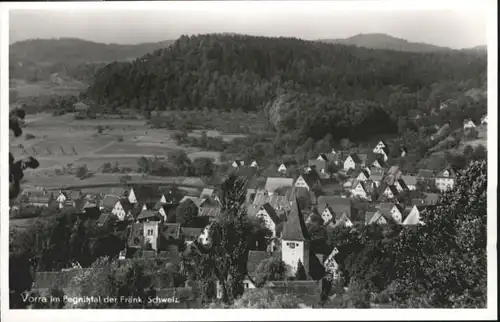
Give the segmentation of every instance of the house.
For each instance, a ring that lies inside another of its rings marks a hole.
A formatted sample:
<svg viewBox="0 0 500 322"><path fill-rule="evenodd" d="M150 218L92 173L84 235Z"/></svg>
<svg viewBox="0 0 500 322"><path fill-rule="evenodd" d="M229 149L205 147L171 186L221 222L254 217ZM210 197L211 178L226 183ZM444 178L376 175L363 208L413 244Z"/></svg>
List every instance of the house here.
<svg viewBox="0 0 500 322"><path fill-rule="evenodd" d="M370 175L366 169L361 169L356 177L356 180L364 182L367 181L370 176Z"/></svg>
<svg viewBox="0 0 500 322"><path fill-rule="evenodd" d="M286 163L281 163L278 168L277 171L284 174L285 173L287 172L287 168L285 164Z"/></svg>
<svg viewBox="0 0 500 322"><path fill-rule="evenodd" d="M69 201L69 196L70 196L69 192L64 191L60 190L58 196L57 194L56 200L59 205L59 208L62 208L62 206L68 199Z"/></svg>
<svg viewBox="0 0 500 322"><path fill-rule="evenodd" d="M254 160L254 162L253 160L250 166L250 167L254 168L258 168L259 167L258 163Z"/></svg>
<svg viewBox="0 0 500 322"><path fill-rule="evenodd" d="M418 205L414 205L411 209L411 210L405 219L402 224L406 226L411 225L423 224L422 220L421 219L421 212L426 209L429 209L433 206Z"/></svg>
<svg viewBox="0 0 500 322"><path fill-rule="evenodd" d="M488 124L488 120L487 115L484 115L481 119L481 125L486 125Z"/></svg>
<svg viewBox="0 0 500 322"><path fill-rule="evenodd" d="M365 223L369 225L374 224L381 224L394 223L401 224L402 222L404 209L400 206L396 204L390 203L382 203L370 218L371 212L369 212L370 215L366 216L364 220L368 219L369 220Z"/></svg>
<svg viewBox="0 0 500 322"><path fill-rule="evenodd" d="M315 170L318 174L325 176L326 175L327 177L328 173L327 162L324 160L317 159L315 160L309 160L308 163L308 171L307 172Z"/></svg>
<svg viewBox="0 0 500 322"><path fill-rule="evenodd" d="M327 160L329 162L333 162L336 166L340 162L341 156L341 154L336 152L335 149L332 149L330 153L326 154Z"/></svg>
<svg viewBox="0 0 500 322"><path fill-rule="evenodd" d="M349 220L352 214L352 203L351 199L347 198L343 198L339 196L319 196L317 200L317 208L318 214L320 214L324 222L328 223L333 220L335 221L339 220L343 217L344 213Z"/></svg>
<svg viewBox="0 0 500 322"><path fill-rule="evenodd" d="M465 119L463 122L463 129L465 130L472 129L476 128L476 126L472 120L470 119Z"/></svg>
<svg viewBox="0 0 500 322"><path fill-rule="evenodd" d="M210 188L203 188L201 193L200 194L200 199L207 197L211 198L215 196L215 190Z"/></svg>
<svg viewBox="0 0 500 322"><path fill-rule="evenodd" d="M363 163L363 162L358 154L351 154L345 159L343 167L346 172L352 169L355 169L359 167L362 167Z"/></svg>
<svg viewBox="0 0 500 322"><path fill-rule="evenodd" d="M203 199L198 197L192 196L184 196L180 201L179 205L187 200L191 200L197 207L205 200Z"/></svg>
<svg viewBox="0 0 500 322"><path fill-rule="evenodd" d="M388 147L386 143L382 140L380 140L377 144L373 150L373 153L379 154L380 153L383 151L386 152L383 150L388 148Z"/></svg>
<svg viewBox="0 0 500 322"><path fill-rule="evenodd" d="M280 188L293 187L294 185L293 178L272 177L268 177L265 184L265 191L267 191L270 195L274 194L275 191Z"/></svg>
<svg viewBox="0 0 500 322"><path fill-rule="evenodd" d="M389 199L392 199L398 196L399 195L399 191L397 189L394 185L387 185L384 190L383 193L384 196Z"/></svg>
<svg viewBox="0 0 500 322"><path fill-rule="evenodd" d="M299 176L296 181L294 185L294 187L301 188L299 187L305 188L309 191L316 187L320 187L321 186L320 179L319 175L314 171L310 171L312 172L305 173Z"/></svg>
<svg viewBox="0 0 500 322"><path fill-rule="evenodd" d="M451 100L448 100L441 102L439 108L441 110L448 108L450 103L451 103Z"/></svg>
<svg viewBox="0 0 500 322"><path fill-rule="evenodd" d="M133 204L156 204L156 202L162 198L162 193L153 187L145 186L137 186L131 188L128 197L130 203Z"/></svg>
<svg viewBox="0 0 500 322"><path fill-rule="evenodd" d="M374 152L379 155L380 155L381 159L385 162L389 159L389 153L390 153L388 148L387 147L383 147L379 149L378 148L378 152Z"/></svg>
<svg viewBox="0 0 500 322"><path fill-rule="evenodd" d="M136 221L141 222L157 222L159 223L161 221L162 217L157 211L149 210L141 210L141 211L138 216L137 215Z"/></svg>
<svg viewBox="0 0 500 322"><path fill-rule="evenodd" d="M363 199L368 200L371 198L366 184L362 181L357 181L356 179L353 183L351 191L351 193L353 197L357 197Z"/></svg>
<svg viewBox="0 0 500 322"><path fill-rule="evenodd" d="M281 240L281 249L282 259L286 267L286 276L295 276L299 262L301 262L305 270L307 276L309 276L310 269L310 239L308 231L306 227L304 219L298 205L298 200L294 200L292 203L292 208L287 217L287 219L283 226L283 230Z"/></svg>
<svg viewBox="0 0 500 322"><path fill-rule="evenodd" d="M327 155L325 154L320 154L317 158L316 160L327 162L329 161Z"/></svg>
<svg viewBox="0 0 500 322"><path fill-rule="evenodd" d="M38 207L49 207L50 204L54 201L54 197L52 193L47 193L49 194L33 194L28 197L28 203L31 205Z"/></svg>
<svg viewBox="0 0 500 322"><path fill-rule="evenodd" d="M100 210L103 211L110 211L114 208L116 204L120 199L119 197L110 195L106 195L101 201L100 206Z"/></svg>
<svg viewBox="0 0 500 322"><path fill-rule="evenodd" d="M176 204L180 203L181 198L182 200L183 195L180 191L176 190L168 189L165 190L161 189L164 190L159 192L161 196L159 201L163 204Z"/></svg>
<svg viewBox="0 0 500 322"><path fill-rule="evenodd" d="M289 187L288 186L286 195L273 194L269 194L266 190L258 190L255 195L253 202L253 207L257 209L266 203L269 203L278 214L280 215L290 211L291 207L291 203L293 192L293 188Z"/></svg>
<svg viewBox="0 0 500 322"><path fill-rule="evenodd" d="M331 276L332 280L339 280L340 278L340 271L339 266L335 259L335 257L338 253L339 252L336 246L324 262L324 266L326 269L327 273Z"/></svg>
<svg viewBox="0 0 500 322"><path fill-rule="evenodd" d="M272 238L277 237L279 237L279 232L277 232L276 227L278 225L283 221L281 219L278 215L275 210L269 203L266 203L260 207L255 215L255 217L262 219L264 221L265 227L269 229L272 233Z"/></svg>
<svg viewBox="0 0 500 322"><path fill-rule="evenodd" d="M404 191L408 191L409 189L404 181L405 180L399 179L394 182L394 186L395 186L399 194L400 193Z"/></svg>
<svg viewBox="0 0 500 322"><path fill-rule="evenodd" d="M123 198L119 200L118 200L112 210L111 213L117 216L118 220L122 221L126 219L126 216L131 209L133 208L133 205L129 202L128 198Z"/></svg>
<svg viewBox="0 0 500 322"><path fill-rule="evenodd" d="M425 169L420 169L417 174L416 179L417 177L417 181L427 182L430 181L435 181L435 175L434 171Z"/></svg>
<svg viewBox="0 0 500 322"><path fill-rule="evenodd" d="M412 175L402 175L400 180L402 180L405 184L407 186L408 190L412 191L416 190L417 181L417 177Z"/></svg>
<svg viewBox="0 0 500 322"><path fill-rule="evenodd" d="M244 161L240 160L234 160L232 164L232 167L237 168L244 166Z"/></svg>
<svg viewBox="0 0 500 322"><path fill-rule="evenodd" d="M456 172L453 168L449 167L447 167L437 174L435 178L436 187L442 192L453 189L455 182L457 178Z"/></svg>
<svg viewBox="0 0 500 322"><path fill-rule="evenodd" d="M210 205L208 206L200 207L198 216L201 217L208 218L208 221L211 222L215 220L220 214L222 211L222 209L220 205Z"/></svg>

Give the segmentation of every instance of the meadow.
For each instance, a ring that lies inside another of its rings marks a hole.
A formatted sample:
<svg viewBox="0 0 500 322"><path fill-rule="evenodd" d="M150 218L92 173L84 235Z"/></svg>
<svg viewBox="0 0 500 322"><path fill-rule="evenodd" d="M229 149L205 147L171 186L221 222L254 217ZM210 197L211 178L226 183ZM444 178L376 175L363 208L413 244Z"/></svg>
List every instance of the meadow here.
<svg viewBox="0 0 500 322"><path fill-rule="evenodd" d="M108 182L114 182L119 183L120 177L125 174L113 173L103 174L98 170L106 163L117 164L121 167L127 167L133 169L132 173L128 173L134 180L145 179L142 174L134 173L137 167L137 162L140 157L167 157L169 153L178 150L184 150L191 159L202 157L208 157L213 158L215 162L220 162L220 152L203 150L192 147L180 146L170 136L175 132L167 129L152 129L142 120L126 120L99 118L95 120L76 120L72 114L53 116L48 113L28 114L23 136L18 138L10 137L10 150L16 157L21 158L30 155L36 157L40 163L40 168L28 171L25 178L28 185L37 185L49 187ZM92 177L82 180L70 174L59 174L68 168L68 164L73 169L80 165L86 165L89 170L94 173ZM233 134L224 139L229 140L239 136ZM194 131L194 135L200 134Z"/></svg>

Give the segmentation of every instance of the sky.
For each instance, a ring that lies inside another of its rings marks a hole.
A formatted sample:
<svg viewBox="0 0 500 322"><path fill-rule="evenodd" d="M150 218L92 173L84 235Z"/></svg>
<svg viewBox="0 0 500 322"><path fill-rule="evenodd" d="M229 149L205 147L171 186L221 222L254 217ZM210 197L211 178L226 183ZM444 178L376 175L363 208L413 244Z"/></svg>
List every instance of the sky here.
<svg viewBox="0 0 500 322"><path fill-rule="evenodd" d="M454 48L470 47L487 44L487 12L483 7L465 8L448 6L429 10L414 10L392 9L387 6L378 10L364 10L362 6L345 8L333 7L329 1L317 3L305 7L297 2L263 2L256 1L248 3L236 3L220 5L208 2L194 3L177 3L171 6L149 7L116 10L117 6L104 8L96 9L89 7L68 7L46 10L11 10L9 18L10 32L10 43L21 40L36 38L74 37L98 42L128 44L175 39L184 34L197 34L219 32L232 32L252 35L296 37L305 39L346 38L359 33L384 33L410 41L426 43Z"/></svg>

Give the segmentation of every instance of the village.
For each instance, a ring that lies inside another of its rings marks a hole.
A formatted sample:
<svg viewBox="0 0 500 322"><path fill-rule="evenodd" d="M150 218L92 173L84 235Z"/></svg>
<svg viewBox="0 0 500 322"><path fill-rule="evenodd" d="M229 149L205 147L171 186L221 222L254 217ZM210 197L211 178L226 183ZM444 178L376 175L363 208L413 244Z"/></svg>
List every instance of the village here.
<svg viewBox="0 0 500 322"><path fill-rule="evenodd" d="M249 251L245 289L254 289L258 287L305 289L307 293L320 294L326 269L334 279L340 278L335 257L339 251L335 247L330 254L314 253L311 249L311 237L306 227L313 221L330 229L341 227L355 230L357 225L395 225L412 226L423 224L420 213L426 209L436 206L442 193L453 188L457 179L458 171L449 165L437 173L427 169L419 169L417 173L406 173L397 165L391 163L388 143L381 140L371 151L363 153L334 149L309 160L297 177L290 176L286 162L276 166L276 175L265 177L265 185L259 185L255 179L259 174L259 163L254 160L233 160L230 172L248 179L245 207L247 216L260 220L268 231L265 248ZM49 191L41 187L25 188L20 203L42 208L75 209L97 227L110 227L116 233L124 234L127 246L118 254L118 260L125 261L138 256L149 259L156 258L168 258L177 264L182 262L187 255L209 244L211 224L222 211L219 190L215 187L207 187L189 192L183 191L181 187L164 187L131 185L124 187L110 187L108 193L95 193L76 190ZM256 271L260 263L272 256L280 259L286 264L286 276L295 277L298 269L304 269L306 276L305 280L267 281L262 285L256 284ZM37 272L33 288L42 290L57 286L63 289L72 276L82 269L76 262L73 267L68 267L59 272ZM174 219L180 208L196 211L196 218L191 226L183 225ZM407 147L399 147L399 158L404 158L408 152ZM464 123L464 132L476 125L467 119ZM218 286L216 296L219 300L223 293ZM484 117L480 123L485 126L488 120Z"/></svg>

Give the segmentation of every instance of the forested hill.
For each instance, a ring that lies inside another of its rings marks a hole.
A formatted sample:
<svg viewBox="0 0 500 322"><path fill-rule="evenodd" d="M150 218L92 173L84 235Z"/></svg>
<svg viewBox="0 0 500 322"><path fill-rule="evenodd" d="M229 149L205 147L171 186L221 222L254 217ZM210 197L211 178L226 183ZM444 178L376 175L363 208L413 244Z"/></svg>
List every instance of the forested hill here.
<svg viewBox="0 0 500 322"><path fill-rule="evenodd" d="M169 46L174 41L165 41L154 43L145 43L133 45L108 44L93 42L75 38L61 38L57 39L35 39L16 42L10 45L9 50L9 56L10 78L25 79L29 81L45 80L53 73L57 73L84 81L87 81L94 76L96 70L111 62L133 60L155 50Z"/></svg>
<svg viewBox="0 0 500 322"><path fill-rule="evenodd" d="M141 110L162 110L171 109L194 110L206 108L224 110L256 111L268 106L271 112L279 111L277 121L287 128L301 125L293 123L299 118L314 118L316 127L327 124L335 124L338 131L348 128L355 132L353 124L385 127L382 121L391 113L385 107L394 93L419 94L420 100L428 98L432 86L443 83L462 83L467 80L474 87L484 83L486 72L486 58L455 51L440 53L415 53L379 50L286 38L273 38L238 35L211 35L182 36L171 46L146 55L132 62L112 63L98 72L88 91L88 97L101 106L115 109L125 107ZM411 106L395 106L403 110L410 110ZM314 138L322 133L304 133ZM434 97L431 104L439 104L438 98ZM294 115L288 119L285 114Z"/></svg>
<svg viewBox="0 0 500 322"><path fill-rule="evenodd" d="M423 43L410 42L406 40L385 34L373 33L368 34L358 34L348 38L342 39L321 39L322 42L348 45L352 45L375 49L383 49L399 51L418 52L425 52L448 51L453 50L449 48Z"/></svg>
<svg viewBox="0 0 500 322"><path fill-rule="evenodd" d="M11 61L23 61L42 63L79 63L102 62L109 62L129 60L139 57L155 50L169 46L174 41L166 41L154 43L145 43L134 45L127 45L99 43L75 38L60 38L56 39L34 39L16 42L10 45L9 49L9 53Z"/></svg>

